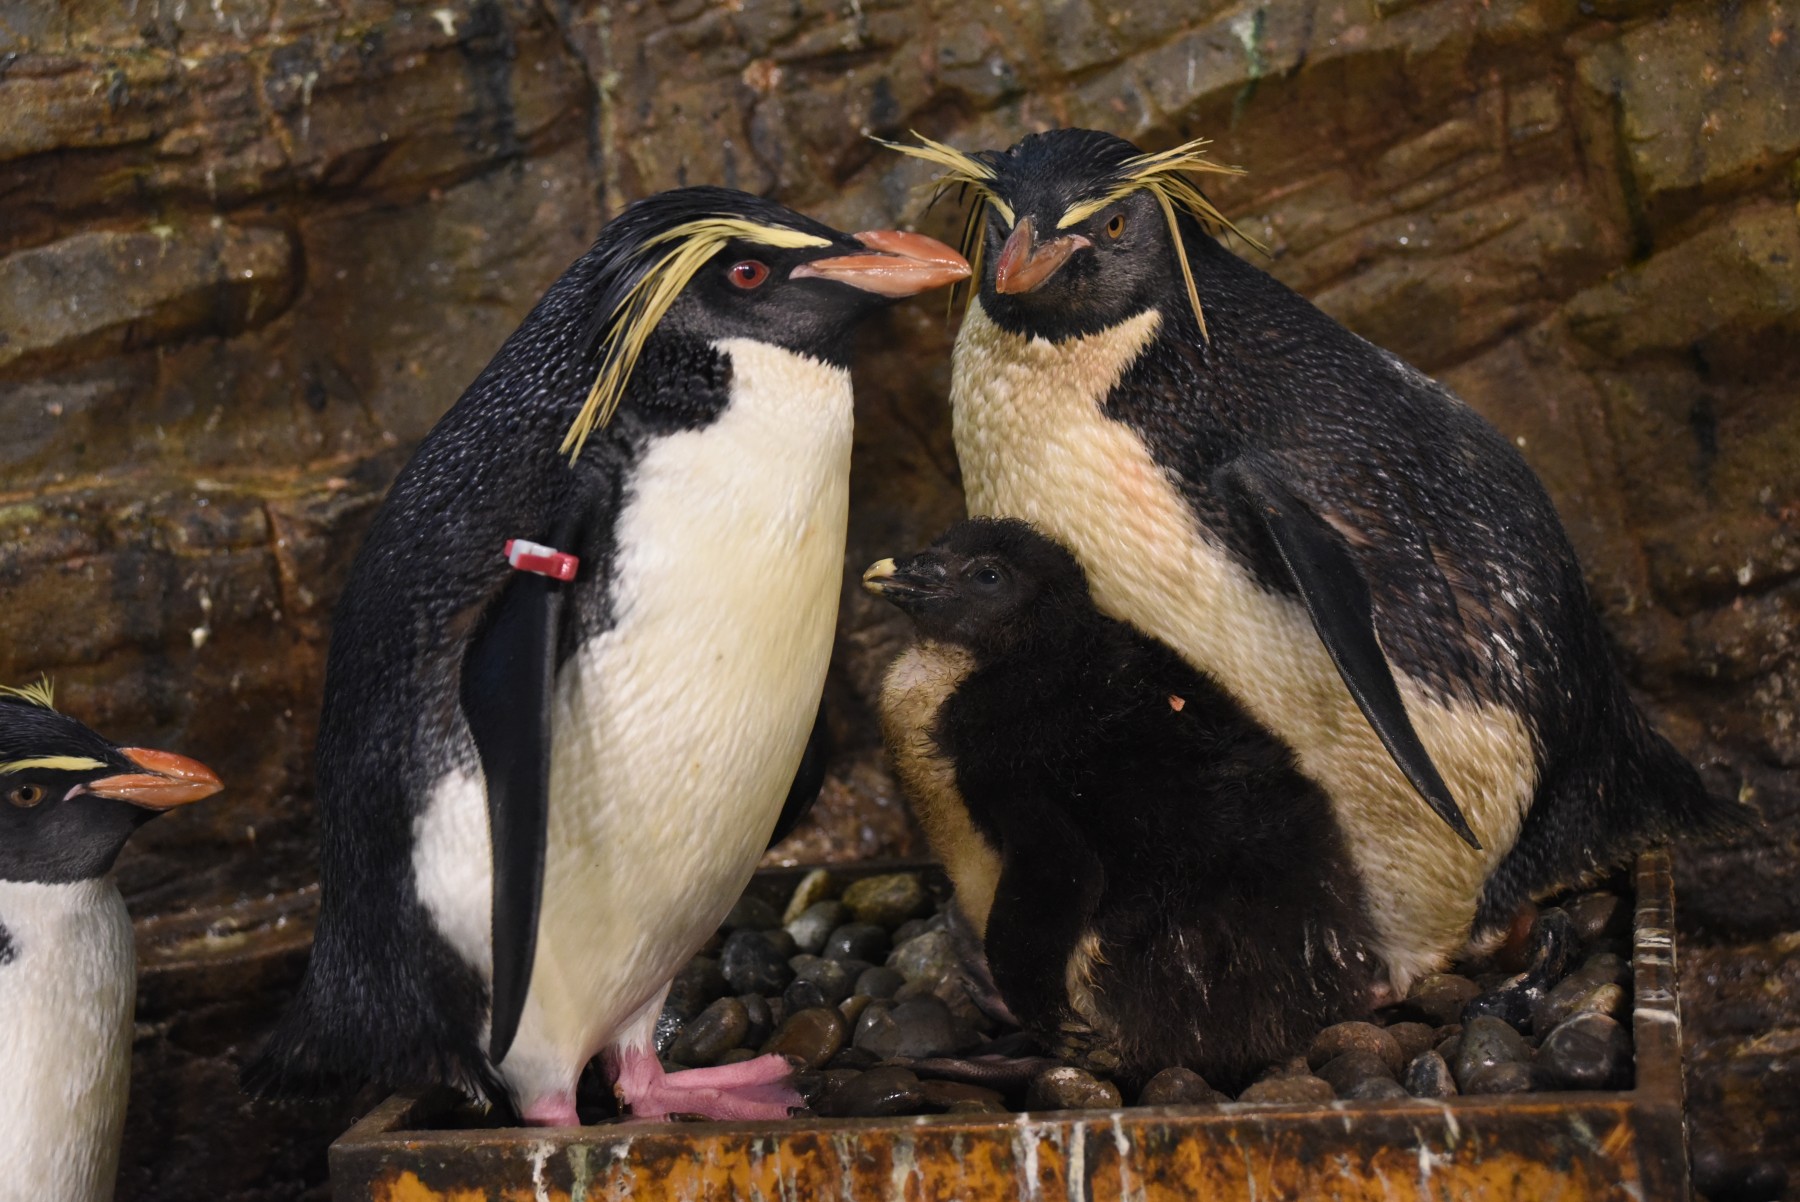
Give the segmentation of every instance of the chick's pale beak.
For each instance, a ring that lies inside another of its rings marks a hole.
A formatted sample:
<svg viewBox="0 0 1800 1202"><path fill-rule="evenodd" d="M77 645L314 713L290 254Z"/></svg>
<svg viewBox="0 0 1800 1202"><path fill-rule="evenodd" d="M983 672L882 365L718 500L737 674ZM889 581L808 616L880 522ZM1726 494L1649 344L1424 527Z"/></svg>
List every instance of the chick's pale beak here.
<svg viewBox="0 0 1800 1202"><path fill-rule="evenodd" d="M904 608L910 603L948 595L951 591L942 565L928 555L908 557L904 568L891 558L879 561L866 569L862 579L866 590Z"/></svg>
<svg viewBox="0 0 1800 1202"><path fill-rule="evenodd" d="M222 783L210 769L195 760L168 752L138 748L121 748L122 754L146 771L109 777L88 783L86 791L95 795L125 801L151 810L165 810L206 798L220 791Z"/></svg>
<svg viewBox="0 0 1800 1202"><path fill-rule="evenodd" d="M950 247L923 235L892 230L862 231L854 237L874 253L846 255L812 261L796 267L789 278L821 278L834 280L887 298L903 298L966 279L971 272L965 259Z"/></svg>
<svg viewBox="0 0 1800 1202"><path fill-rule="evenodd" d="M896 571L896 562L892 557L879 560L864 571L861 582L866 590L877 595L884 593L884 583L893 578Z"/></svg>
<svg viewBox="0 0 1800 1202"><path fill-rule="evenodd" d="M1077 234L1065 235L1041 244L1037 244L1032 219L1028 216L1020 221L1009 236L996 263L994 288L1000 294L1018 294L1033 291L1051 277L1077 249L1093 245L1087 237Z"/></svg>

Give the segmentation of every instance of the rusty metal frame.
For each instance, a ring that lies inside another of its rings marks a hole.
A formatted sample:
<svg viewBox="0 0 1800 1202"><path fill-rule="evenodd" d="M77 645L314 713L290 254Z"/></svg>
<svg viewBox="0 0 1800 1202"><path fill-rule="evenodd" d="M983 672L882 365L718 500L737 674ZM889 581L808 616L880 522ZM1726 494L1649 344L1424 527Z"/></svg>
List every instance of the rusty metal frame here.
<svg viewBox="0 0 1800 1202"><path fill-rule="evenodd" d="M1313 1106L1239 1104L1026 1114L1001 1118L962 1116L740 1124L710 1123L619 1125L563 1130L430 1130L435 1104L428 1098L398 1094L378 1107L331 1147L332 1196L340 1202L568 1202L759 1199L805 1202L864 1199L928 1202L1028 1199L1038 1202L1264 1202L1269 1199L1510 1200L1685 1202L1689 1196L1673 933L1673 887L1667 852L1643 854L1636 867L1634 970L1635 1085L1629 1091L1335 1103Z"/></svg>

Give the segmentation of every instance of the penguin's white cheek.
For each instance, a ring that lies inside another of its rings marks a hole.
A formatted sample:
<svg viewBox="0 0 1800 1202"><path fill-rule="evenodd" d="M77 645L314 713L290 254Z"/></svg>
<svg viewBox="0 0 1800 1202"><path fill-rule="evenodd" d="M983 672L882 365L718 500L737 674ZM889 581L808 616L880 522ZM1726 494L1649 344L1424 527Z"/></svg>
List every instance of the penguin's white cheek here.
<svg viewBox="0 0 1800 1202"><path fill-rule="evenodd" d="M483 778L478 769L458 768L446 773L432 789L426 805L414 823L413 866L417 894L439 931L462 960L476 968L485 982L492 975L491 936L492 856Z"/></svg>

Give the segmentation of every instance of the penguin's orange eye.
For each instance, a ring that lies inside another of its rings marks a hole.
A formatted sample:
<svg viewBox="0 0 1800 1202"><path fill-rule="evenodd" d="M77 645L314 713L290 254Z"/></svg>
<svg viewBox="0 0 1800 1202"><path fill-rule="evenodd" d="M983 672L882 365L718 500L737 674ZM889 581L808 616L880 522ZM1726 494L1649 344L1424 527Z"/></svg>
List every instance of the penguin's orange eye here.
<svg viewBox="0 0 1800 1202"><path fill-rule="evenodd" d="M769 269L763 262L752 260L745 260L732 265L728 272L729 279L737 287L744 290L751 290L761 285L769 276Z"/></svg>
<svg viewBox="0 0 1800 1202"><path fill-rule="evenodd" d="M8 799L13 805L23 808L30 808L40 803L45 795L44 789L40 786L33 784L27 784L14 788L8 795Z"/></svg>
<svg viewBox="0 0 1800 1202"><path fill-rule="evenodd" d="M1116 239L1123 234L1125 227L1125 216L1121 213L1113 215L1106 224L1105 231L1109 238Z"/></svg>

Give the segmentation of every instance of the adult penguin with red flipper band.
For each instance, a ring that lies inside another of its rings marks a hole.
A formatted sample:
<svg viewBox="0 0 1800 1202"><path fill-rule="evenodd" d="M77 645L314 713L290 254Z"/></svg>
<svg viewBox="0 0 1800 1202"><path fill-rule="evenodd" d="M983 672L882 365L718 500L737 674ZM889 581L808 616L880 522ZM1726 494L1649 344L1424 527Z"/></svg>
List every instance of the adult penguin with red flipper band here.
<svg viewBox="0 0 1800 1202"><path fill-rule="evenodd" d="M929 238L888 230L849 236L769 201L721 188L685 188L628 207L557 282L418 449L375 518L336 612L318 754L322 900L316 947L299 994L244 1079L252 1089L317 1091L369 1079L395 1084L447 1083L511 1106L530 1124L575 1124L575 1084L586 1062L604 1051L616 1094L635 1116L779 1117L799 1101L780 1057L665 1076L651 1037L670 979L736 901L785 809L794 818L819 783L796 780L819 706L842 581L852 410L848 361L854 325L887 302L967 276L961 256Z"/></svg>
<svg viewBox="0 0 1800 1202"><path fill-rule="evenodd" d="M161 813L211 796L223 787L215 774L198 762L168 752L116 745L73 717L55 710L49 681L20 688L0 687L0 1114L0 1201L106 1202L113 1197L131 1067L136 971L132 924L110 868L132 834Z"/></svg>
<svg viewBox="0 0 1800 1202"><path fill-rule="evenodd" d="M1396 991L1476 937L1498 934L1527 899L1592 876L1659 835L1734 821L1734 808L1707 795L1694 768L1651 728L1626 691L1553 504L1514 447L1453 394L1388 352L1363 340L1214 239L1234 229L1187 176L1217 170L1196 141L1153 155L1105 132L1058 129L971 156L934 142L895 148L945 167L944 183L973 190L966 249L975 265L971 299L956 344L951 398L955 439L971 515L1023 517L1071 548L1088 573L1099 608L1165 641L1236 696L1328 792L1368 892L1380 950ZM1422 822L1421 799L1443 820Z"/></svg>

